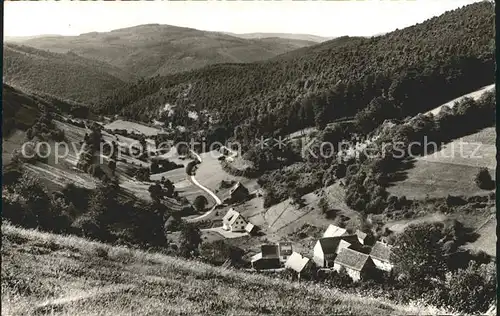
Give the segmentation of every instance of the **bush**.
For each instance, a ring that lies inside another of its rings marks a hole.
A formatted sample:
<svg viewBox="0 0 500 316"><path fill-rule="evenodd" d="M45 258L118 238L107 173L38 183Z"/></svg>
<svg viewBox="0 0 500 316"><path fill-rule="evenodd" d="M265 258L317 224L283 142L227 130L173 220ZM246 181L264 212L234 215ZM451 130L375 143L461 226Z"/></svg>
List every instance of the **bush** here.
<svg viewBox="0 0 500 316"><path fill-rule="evenodd" d="M203 211L208 203L207 197L200 195L196 197L193 203L194 208L198 211Z"/></svg>
<svg viewBox="0 0 500 316"><path fill-rule="evenodd" d="M476 176L474 180L477 186L482 189L487 190L489 190L494 189L495 185L490 174L488 169L486 168L480 168L480 169Z"/></svg>
<svg viewBox="0 0 500 316"><path fill-rule="evenodd" d="M471 264L465 269L461 269L449 276L447 281L448 295L448 305L453 307L464 313L476 313L485 312L495 300L496 296L496 268L494 264L484 265Z"/></svg>

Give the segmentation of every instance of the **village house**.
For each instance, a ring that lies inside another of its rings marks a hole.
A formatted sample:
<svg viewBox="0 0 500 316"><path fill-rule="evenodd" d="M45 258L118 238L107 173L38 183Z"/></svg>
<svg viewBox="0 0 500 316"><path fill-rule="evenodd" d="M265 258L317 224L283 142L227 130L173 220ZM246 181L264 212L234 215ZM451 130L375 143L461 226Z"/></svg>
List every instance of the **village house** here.
<svg viewBox="0 0 500 316"><path fill-rule="evenodd" d="M292 252L288 259L285 263L285 268L290 269L296 273L299 281L300 281L302 275L306 273L312 269L313 265L312 260L306 257L304 257L300 254L296 252Z"/></svg>
<svg viewBox="0 0 500 316"><path fill-rule="evenodd" d="M335 225L330 224L323 234L323 238L330 237L338 237L342 239L351 244L350 248L353 249L360 250L365 243L366 234L358 230L356 233L352 233L346 229Z"/></svg>
<svg viewBox="0 0 500 316"><path fill-rule="evenodd" d="M239 212L236 211L232 208L230 208L223 218L223 224L222 228L225 230L233 232L243 232L247 226L248 223Z"/></svg>
<svg viewBox="0 0 500 316"><path fill-rule="evenodd" d="M343 248L340 252L334 261L333 269L338 272L345 271L351 278L355 282L368 277L372 272L375 266L369 255L347 248Z"/></svg>
<svg viewBox="0 0 500 316"><path fill-rule="evenodd" d="M377 269L389 272L393 270L393 265L390 260L391 252L391 247L384 243L377 241L373 246L370 253L370 256Z"/></svg>
<svg viewBox="0 0 500 316"><path fill-rule="evenodd" d="M286 262L293 251L293 247L291 242L280 242L276 245L278 245L278 254L279 258L282 263Z"/></svg>
<svg viewBox="0 0 500 316"><path fill-rule="evenodd" d="M281 267L279 256L279 248L277 244L271 245L265 244L267 245L261 245L261 252L256 254L257 255L252 256L251 261L252 268L257 270L272 269L276 269Z"/></svg>
<svg viewBox="0 0 500 316"><path fill-rule="evenodd" d="M234 186L230 188L229 192L232 203L233 202L243 201L248 198L249 194L249 193L248 189L239 182L237 182Z"/></svg>
<svg viewBox="0 0 500 316"><path fill-rule="evenodd" d="M319 239L316 243L313 250L313 259L315 263L318 267L332 267L334 260L337 255L342 249L347 248L351 246L351 244L340 237L328 237Z"/></svg>

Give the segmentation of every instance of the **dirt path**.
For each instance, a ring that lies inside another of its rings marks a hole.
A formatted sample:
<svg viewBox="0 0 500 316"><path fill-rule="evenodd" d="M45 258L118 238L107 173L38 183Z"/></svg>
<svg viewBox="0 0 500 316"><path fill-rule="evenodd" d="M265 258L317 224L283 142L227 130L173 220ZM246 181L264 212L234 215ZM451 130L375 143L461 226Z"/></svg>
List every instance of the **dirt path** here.
<svg viewBox="0 0 500 316"><path fill-rule="evenodd" d="M427 115L432 113L433 115L437 115L444 106L447 106L451 108L455 105L455 102L458 102L467 97L471 98L475 100L479 99L485 92L490 91L495 88L495 84L491 84L491 85L486 86L479 89L473 92L466 94L448 102L442 105L437 107L432 110L425 113Z"/></svg>
<svg viewBox="0 0 500 316"><path fill-rule="evenodd" d="M190 175L192 176L188 176L189 181L190 181L196 186L209 194L214 200L216 204L210 210L203 214L197 217L186 220L189 222L194 222L202 220L208 218L214 212L217 207L218 206L223 204L222 200L213 192L205 186L201 185L195 177L194 175ZM191 152L197 159L202 164L202 160L200 156L195 152L191 150Z"/></svg>

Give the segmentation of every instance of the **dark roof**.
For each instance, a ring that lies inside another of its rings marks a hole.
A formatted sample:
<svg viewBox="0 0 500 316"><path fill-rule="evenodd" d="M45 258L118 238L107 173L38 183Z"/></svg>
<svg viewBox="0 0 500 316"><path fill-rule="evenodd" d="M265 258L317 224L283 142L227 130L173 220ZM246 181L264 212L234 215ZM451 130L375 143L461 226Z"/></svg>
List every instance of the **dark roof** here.
<svg viewBox="0 0 500 316"><path fill-rule="evenodd" d="M340 251L334 262L335 263L348 267L357 271L361 271L369 259L369 255L364 254L353 250L348 248L345 248Z"/></svg>
<svg viewBox="0 0 500 316"><path fill-rule="evenodd" d="M278 257L278 245L274 245L270 244L272 245L261 245L261 247L262 257L266 258L273 257Z"/></svg>
<svg viewBox="0 0 500 316"><path fill-rule="evenodd" d="M241 189L245 191L245 192L248 191L246 187L245 187L239 182L237 182L232 188L231 186L230 193L231 194L235 192L239 189Z"/></svg>
<svg viewBox="0 0 500 316"><path fill-rule="evenodd" d="M370 256L381 261L390 262L391 251L391 247L381 242L377 241L373 246L370 253Z"/></svg>
<svg viewBox="0 0 500 316"><path fill-rule="evenodd" d="M335 254L338 246L341 240L341 238L337 237L325 237L327 238L322 238L318 240L325 255L330 254Z"/></svg>

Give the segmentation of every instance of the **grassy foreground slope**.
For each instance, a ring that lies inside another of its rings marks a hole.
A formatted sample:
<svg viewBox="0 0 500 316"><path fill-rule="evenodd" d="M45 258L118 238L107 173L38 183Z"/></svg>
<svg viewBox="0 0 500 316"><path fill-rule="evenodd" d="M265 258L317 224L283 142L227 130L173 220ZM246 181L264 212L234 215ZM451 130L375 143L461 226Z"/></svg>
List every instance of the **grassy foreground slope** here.
<svg viewBox="0 0 500 316"><path fill-rule="evenodd" d="M171 314L228 314L241 315L245 314L326 315L340 314L349 315L427 314L437 312L427 308L401 306L376 299L343 294L337 290L314 285L294 283L220 268L197 262L187 261L158 254L111 246L74 237L68 237L17 228L4 223L2 229L2 314L15 315L49 314L54 315L148 315Z"/></svg>

